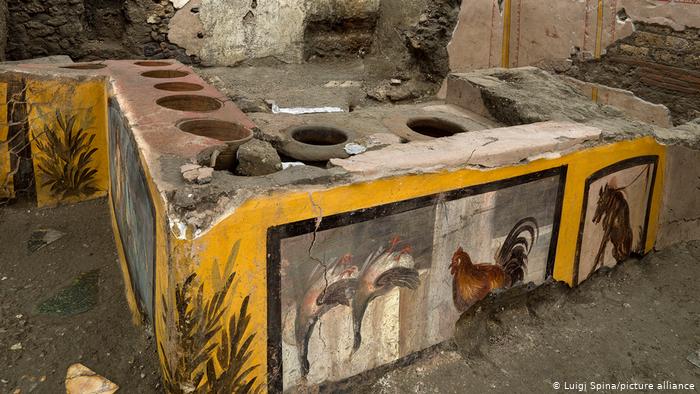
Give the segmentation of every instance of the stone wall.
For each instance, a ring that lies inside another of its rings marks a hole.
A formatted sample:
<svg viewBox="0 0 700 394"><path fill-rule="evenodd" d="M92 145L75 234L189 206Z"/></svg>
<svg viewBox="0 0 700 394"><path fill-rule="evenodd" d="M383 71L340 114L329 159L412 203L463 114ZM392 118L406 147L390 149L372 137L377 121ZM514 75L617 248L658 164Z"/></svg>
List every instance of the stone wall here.
<svg viewBox="0 0 700 394"><path fill-rule="evenodd" d="M8 5L11 16L8 21L12 35L9 39L7 51L10 59L14 60L59 54L64 54L74 55L85 39L84 28L84 16L85 8L82 0L53 0L46 2L39 0L32 0L27 2L16 0L10 0Z"/></svg>
<svg viewBox="0 0 700 394"><path fill-rule="evenodd" d="M282 0L274 2L251 0L156 0L150 1L128 0L8 0L11 13L10 28L14 33L9 43L8 58L15 60L62 54L79 61L109 58L175 58L184 63L200 63L213 66L234 65L250 59L275 58L284 62L302 62L310 59L360 57L377 54L384 62L375 62L379 68L414 69L435 77L431 79L440 80L448 71L446 46L456 22L460 0L351 0ZM391 73L402 76L401 71Z"/></svg>
<svg viewBox="0 0 700 394"><path fill-rule="evenodd" d="M665 26L675 31L682 31L687 28L700 28L700 5L697 1L673 0L602 0L600 9L598 0L565 0L548 2L537 0L463 0L458 24L449 47L450 67L453 72L464 72L482 68L506 66L511 67L529 66L564 67L572 55L585 59L591 59L605 53L605 48L634 33L636 22Z"/></svg>
<svg viewBox="0 0 700 394"><path fill-rule="evenodd" d="M675 123L679 124L700 117L700 29L690 28L678 31L666 26L643 23L635 23L635 33L611 45L600 61L576 61L567 74L580 79L599 83L632 91L639 97L652 102L665 104L671 111Z"/></svg>
<svg viewBox="0 0 700 394"><path fill-rule="evenodd" d="M9 30L13 32L8 39L7 55L10 60L19 60L37 57L63 54L68 55L75 60L89 60L109 58L123 58L146 57L154 58L173 57L189 64L190 59L182 49L167 41L167 26L176 9L169 0L142 1L138 0L29 0L8 0L8 5L11 16L8 20Z"/></svg>
<svg viewBox="0 0 700 394"><path fill-rule="evenodd" d="M232 65L248 59L271 57L287 62L300 62L312 56L326 57L368 50L371 45L379 7L380 0L326 1L283 0L272 2L241 0L226 1L216 0L191 0L178 2L181 7L169 22L169 37L174 43L186 48L188 54L200 57L203 63L210 65Z"/></svg>
<svg viewBox="0 0 700 394"><path fill-rule="evenodd" d="M6 0L0 0L0 61L5 61L5 55L7 39L7 32L8 34L7 25L7 7Z"/></svg>
<svg viewBox="0 0 700 394"><path fill-rule="evenodd" d="M555 72L567 72L574 77L632 91L640 97L652 102L669 106L676 125L698 116L700 87L700 59L698 41L700 25L700 5L697 1L673 0L593 0L544 2L539 0L464 0L469 6L462 6L458 24L449 47L450 69L454 72L464 72L480 68L536 66Z"/></svg>
<svg viewBox="0 0 700 394"><path fill-rule="evenodd" d="M402 69L405 63L416 63L415 58L430 59L426 54L437 52L434 57L446 65L447 54L444 50L455 23L459 0L441 0L436 2L425 0L354 0L350 1L332 0L282 0L275 2L240 0L229 1L215 0L185 0L177 2L177 12L169 21L168 34L170 41L186 49L187 53L199 57L204 65L234 65L247 60L272 57L285 62L296 63L315 58L361 57L376 54ZM426 69L441 69L425 61Z"/></svg>

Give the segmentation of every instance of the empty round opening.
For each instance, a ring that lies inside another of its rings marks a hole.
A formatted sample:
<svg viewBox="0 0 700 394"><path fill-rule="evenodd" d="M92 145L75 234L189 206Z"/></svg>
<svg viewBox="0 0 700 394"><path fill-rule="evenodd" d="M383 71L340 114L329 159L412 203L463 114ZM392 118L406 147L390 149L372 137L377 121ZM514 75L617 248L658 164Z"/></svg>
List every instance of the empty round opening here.
<svg viewBox="0 0 700 394"><path fill-rule="evenodd" d="M181 82L165 82L167 83L162 83L154 85L155 88L161 90L178 92L187 91L198 91L203 89L204 87L201 85L193 83Z"/></svg>
<svg viewBox="0 0 700 394"><path fill-rule="evenodd" d="M216 110L222 108L222 103L218 100L212 97L196 95L173 95L171 96L167 96L156 100L156 103L161 106L169 109L181 111L200 112L207 112Z"/></svg>
<svg viewBox="0 0 700 394"><path fill-rule="evenodd" d="M140 66L149 67L169 66L172 64L171 63L159 61L138 61L133 64L135 64Z"/></svg>
<svg viewBox="0 0 700 394"><path fill-rule="evenodd" d="M183 77L189 75L189 73L184 71L176 70L154 70L152 71L148 71L141 73L142 76L150 78L178 78Z"/></svg>
<svg viewBox="0 0 700 394"><path fill-rule="evenodd" d="M198 119L196 120L189 120L181 122L178 126L180 130L189 133L228 142L246 139L252 135L251 131L238 124L221 120L205 119Z"/></svg>
<svg viewBox="0 0 700 394"><path fill-rule="evenodd" d="M88 64L76 64L68 66L64 66L60 68L71 69L84 70L99 69L106 68L107 66L103 64L92 64L86 63Z"/></svg>
<svg viewBox="0 0 700 394"><path fill-rule="evenodd" d="M422 135L423 135L435 138L447 137L459 133L468 131L462 126L457 123L448 120L437 118L427 118L415 118L408 121L407 126L412 130Z"/></svg>
<svg viewBox="0 0 700 394"><path fill-rule="evenodd" d="M293 130L291 133L291 137L295 140L304 144L320 146L328 146L341 144L349 140L346 133L339 129L328 126L303 126Z"/></svg>

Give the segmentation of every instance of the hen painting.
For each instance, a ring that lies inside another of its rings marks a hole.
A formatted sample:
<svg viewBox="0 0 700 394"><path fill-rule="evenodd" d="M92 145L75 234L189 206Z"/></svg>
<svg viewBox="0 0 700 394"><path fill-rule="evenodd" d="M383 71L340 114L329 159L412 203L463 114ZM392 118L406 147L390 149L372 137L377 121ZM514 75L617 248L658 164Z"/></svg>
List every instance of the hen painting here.
<svg viewBox="0 0 700 394"><path fill-rule="evenodd" d="M528 256L539 235L539 230L536 220L532 217L527 217L516 223L505 239L495 256L495 264L481 263L474 264L469 254L460 247L453 255L450 268L453 279L453 301L456 308L459 312L464 312L477 302L485 297L493 290L507 288L523 280L527 266Z"/></svg>

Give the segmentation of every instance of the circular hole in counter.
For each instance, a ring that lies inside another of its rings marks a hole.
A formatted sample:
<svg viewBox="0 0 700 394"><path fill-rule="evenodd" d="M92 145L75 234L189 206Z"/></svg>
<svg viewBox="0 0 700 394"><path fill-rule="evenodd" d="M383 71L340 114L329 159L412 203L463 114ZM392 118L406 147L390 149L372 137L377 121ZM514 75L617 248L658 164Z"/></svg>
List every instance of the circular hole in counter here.
<svg viewBox="0 0 700 394"><path fill-rule="evenodd" d="M177 92L190 91L197 91L205 89L203 86L198 84L185 82L165 82L167 83L162 83L154 85L155 88L160 90Z"/></svg>
<svg viewBox="0 0 700 394"><path fill-rule="evenodd" d="M252 135L251 131L236 123L226 121L211 119L193 119L180 122L177 126L180 130L188 133L219 140L227 142L249 139Z"/></svg>
<svg viewBox="0 0 700 394"><path fill-rule="evenodd" d="M346 142L349 140L349 136L343 130L330 126L317 125L319 126L302 126L294 129L289 133L294 140L307 145L324 146L329 146L341 144Z"/></svg>
<svg viewBox="0 0 700 394"><path fill-rule="evenodd" d="M107 66L103 64L86 63L84 64L77 64L66 66L59 67L62 68L67 69L86 70L90 70L106 68Z"/></svg>
<svg viewBox="0 0 700 394"><path fill-rule="evenodd" d="M434 138L448 137L452 135L468 131L461 125L445 119L434 117L420 117L411 119L405 124L413 131L422 135Z"/></svg>
<svg viewBox="0 0 700 394"><path fill-rule="evenodd" d="M163 79L168 78L180 78L189 75L189 72L177 70L151 70L153 71L148 71L141 73L142 76L150 78L159 78Z"/></svg>
<svg viewBox="0 0 700 394"><path fill-rule="evenodd" d="M220 109L223 105L220 100L211 97L198 95L173 95L160 98L161 99L156 100L156 104L165 108L181 111L198 112L208 112Z"/></svg>
<svg viewBox="0 0 700 394"><path fill-rule="evenodd" d="M138 61L133 64L145 67L161 67L170 66L173 64L172 63L160 61Z"/></svg>

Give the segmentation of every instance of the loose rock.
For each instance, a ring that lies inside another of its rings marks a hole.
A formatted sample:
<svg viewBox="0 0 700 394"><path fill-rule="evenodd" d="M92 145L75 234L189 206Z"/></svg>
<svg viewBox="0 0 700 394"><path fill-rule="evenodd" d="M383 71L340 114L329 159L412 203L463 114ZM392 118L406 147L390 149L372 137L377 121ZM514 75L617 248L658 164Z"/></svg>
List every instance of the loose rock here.
<svg viewBox="0 0 700 394"><path fill-rule="evenodd" d="M700 368L700 349L699 349L696 351L691 353L687 358L687 360L697 367Z"/></svg>
<svg viewBox="0 0 700 394"><path fill-rule="evenodd" d="M116 384L97 374L82 364L77 363L70 366L67 372L65 384L66 388L66 394L111 394L116 392L120 388Z"/></svg>
<svg viewBox="0 0 700 394"><path fill-rule="evenodd" d="M210 183L212 179L214 169L210 167L204 167L197 164L184 164L180 169L184 179L189 183L204 184Z"/></svg>
<svg viewBox="0 0 700 394"><path fill-rule="evenodd" d="M40 229L33 232L30 237L27 244L28 252L31 254L48 245L62 238L66 234L59 231L51 229Z"/></svg>
<svg viewBox="0 0 700 394"><path fill-rule="evenodd" d="M240 110L245 113L270 113L271 109L265 100L260 98L251 98L240 96L233 96L232 98L233 102L237 105Z"/></svg>
<svg viewBox="0 0 700 394"><path fill-rule="evenodd" d="M237 153L238 165L236 171L237 174L247 176L257 176L266 175L282 170L282 165L281 160L279 155L273 146L268 142L256 139L252 140L240 146Z"/></svg>
<svg viewBox="0 0 700 394"><path fill-rule="evenodd" d="M377 86L367 91L367 96L381 102L391 101L392 102L400 102L421 97L428 94L433 91L434 87L432 84L416 80L402 81L398 84L394 83L393 79L380 82Z"/></svg>

